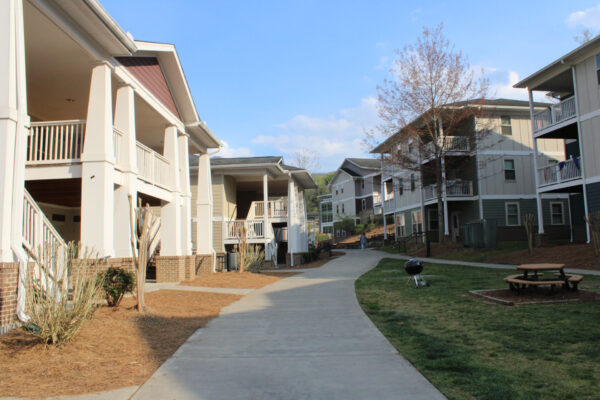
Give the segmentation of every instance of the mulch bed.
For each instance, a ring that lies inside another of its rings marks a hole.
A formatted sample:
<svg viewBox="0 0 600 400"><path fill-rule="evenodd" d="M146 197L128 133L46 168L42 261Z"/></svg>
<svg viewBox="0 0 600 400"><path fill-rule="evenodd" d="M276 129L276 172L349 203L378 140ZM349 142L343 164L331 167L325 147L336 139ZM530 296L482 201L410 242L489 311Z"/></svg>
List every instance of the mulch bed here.
<svg viewBox="0 0 600 400"><path fill-rule="evenodd" d="M553 304L554 303L561 303L583 301L600 303L600 293L581 290L576 291L563 289L555 290L554 293L550 293L550 289L543 287L537 287L539 288L522 290L520 293L506 289L475 290L468 292L473 296L505 305Z"/></svg>
<svg viewBox="0 0 600 400"><path fill-rule="evenodd" d="M199 276L192 281L181 282L181 285L190 286L199 286L219 288L254 289L260 288L284 278L298 274L293 272L285 273L258 273L231 271L229 272L207 273Z"/></svg>
<svg viewBox="0 0 600 400"><path fill-rule="evenodd" d="M594 254L593 246L590 244L567 244L563 245L559 245L539 247L534 249L530 256L527 250L522 250L491 258L486 262L520 265L520 264L541 263L564 263L566 268L600 270L600 258Z"/></svg>
<svg viewBox="0 0 600 400"><path fill-rule="evenodd" d="M18 328L0 337L0 363L2 370L0 381L0 396L14 396L32 398L90 393L142 384L184 343L191 334L219 315L222 308L242 297L235 295L184 291L163 290L146 294L147 313L141 314L134 310L135 298L125 298L119 308L100 307L73 340L62 347L47 346Z"/></svg>

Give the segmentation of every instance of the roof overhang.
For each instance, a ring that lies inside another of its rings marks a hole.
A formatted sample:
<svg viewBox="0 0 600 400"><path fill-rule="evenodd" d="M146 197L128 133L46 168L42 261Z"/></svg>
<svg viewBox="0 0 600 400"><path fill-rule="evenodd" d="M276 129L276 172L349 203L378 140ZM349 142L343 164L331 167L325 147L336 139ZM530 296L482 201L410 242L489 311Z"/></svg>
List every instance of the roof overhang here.
<svg viewBox="0 0 600 400"><path fill-rule="evenodd" d="M515 88L527 88L534 90L546 81L555 77L566 71L579 62L589 57L597 54L600 50L600 36L597 37L585 43L563 56L530 75L513 86ZM541 87L539 90L544 90Z"/></svg>

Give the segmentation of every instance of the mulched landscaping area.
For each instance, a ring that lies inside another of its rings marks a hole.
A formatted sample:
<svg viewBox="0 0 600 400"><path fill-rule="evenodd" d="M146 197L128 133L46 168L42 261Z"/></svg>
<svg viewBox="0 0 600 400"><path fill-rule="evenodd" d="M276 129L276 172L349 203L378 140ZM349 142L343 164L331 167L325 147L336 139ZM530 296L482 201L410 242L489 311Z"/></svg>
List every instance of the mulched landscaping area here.
<svg viewBox="0 0 600 400"><path fill-rule="evenodd" d="M496 288L502 291L507 287L503 278L512 271L426 263L423 272L430 286L418 290L408 283L403 260L383 259L376 267L356 280L357 297L363 309L379 329L398 350L408 360L450 399L504 399L508 400L533 399L597 399L600 392L600 345L600 308L597 301L583 301L511 307L473 297L469 291ZM589 296L584 292L600 293L600 277L587 275L580 284L581 296ZM542 294L541 298L552 298Z"/></svg>
<svg viewBox="0 0 600 400"><path fill-rule="evenodd" d="M475 296L500 303L500 304L513 305L550 304L563 302L584 301L600 303L600 293L581 290L576 291L563 289L555 290L551 292L549 288L545 287L540 287L533 289L521 289L520 293L506 289L496 289L471 291L470 293Z"/></svg>
<svg viewBox="0 0 600 400"><path fill-rule="evenodd" d="M181 285L190 286L199 286L219 288L254 289L263 287L284 278L298 274L294 272L278 273L258 273L231 271L229 272L209 273L200 275L192 281L181 282Z"/></svg>
<svg viewBox="0 0 600 400"><path fill-rule="evenodd" d="M151 376L154 371L182 345L191 334L217 316L223 307L237 300L242 296L235 295L182 291L161 290L156 292L146 293L147 312L143 315L134 310L135 298L125 298L119 308L100 307L91 320L86 323L78 336L62 347L47 346L18 329L0 337L0 363L2 370L0 381L0 396L11 396L41 398L51 396L83 394L142 384Z"/></svg>

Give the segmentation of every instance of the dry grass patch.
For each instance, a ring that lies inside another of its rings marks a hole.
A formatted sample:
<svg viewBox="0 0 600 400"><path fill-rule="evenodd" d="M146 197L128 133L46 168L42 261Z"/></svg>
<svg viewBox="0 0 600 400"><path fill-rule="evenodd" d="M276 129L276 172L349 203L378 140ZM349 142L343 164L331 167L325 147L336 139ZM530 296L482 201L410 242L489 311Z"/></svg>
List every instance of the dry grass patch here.
<svg viewBox="0 0 600 400"><path fill-rule="evenodd" d="M297 274L293 272L285 273L257 273L230 271L232 272L209 273L201 275L192 281L182 282L181 285L190 286L199 286L219 288L254 289L260 288L275 282L281 279Z"/></svg>
<svg viewBox="0 0 600 400"><path fill-rule="evenodd" d="M142 384L168 358L182 345L189 336L219 314L220 309L242 297L235 295L196 292L163 290L146 294L147 313L141 315L134 309L135 298L124 299L120 308L99 307L92 320L86 322L78 336L62 347L47 346L19 329L0 337L0 364L3 370L0 382L0 396L13 396L38 398L51 396L83 394Z"/></svg>

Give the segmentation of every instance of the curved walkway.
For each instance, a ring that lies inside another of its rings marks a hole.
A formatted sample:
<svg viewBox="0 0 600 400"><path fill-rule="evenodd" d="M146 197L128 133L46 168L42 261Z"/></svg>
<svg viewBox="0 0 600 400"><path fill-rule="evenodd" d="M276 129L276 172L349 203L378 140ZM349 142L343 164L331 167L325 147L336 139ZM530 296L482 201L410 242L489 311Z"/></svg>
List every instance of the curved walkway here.
<svg viewBox="0 0 600 400"><path fill-rule="evenodd" d="M199 330L135 393L134 399L281 399L392 399L433 400L446 398L397 352L362 311L355 296L354 281L388 254L372 251L349 250L344 256L329 262L322 267L277 282L249 294L239 301L223 309L220 317L211 321L207 327Z"/></svg>

